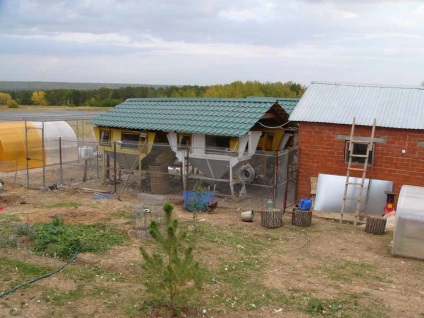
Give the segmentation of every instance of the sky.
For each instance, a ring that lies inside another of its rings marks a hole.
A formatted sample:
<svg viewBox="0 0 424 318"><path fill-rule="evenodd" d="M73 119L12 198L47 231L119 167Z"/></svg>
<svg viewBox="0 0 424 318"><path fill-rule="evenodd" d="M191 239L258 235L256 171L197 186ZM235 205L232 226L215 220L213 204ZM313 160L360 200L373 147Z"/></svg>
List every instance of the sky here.
<svg viewBox="0 0 424 318"><path fill-rule="evenodd" d="M420 86L424 80L424 1L393 0L151 0L0 0L0 80L122 83L169 85L201 85L224 84L236 81L284 82L291 81L307 85L312 81L405 85Z"/></svg>

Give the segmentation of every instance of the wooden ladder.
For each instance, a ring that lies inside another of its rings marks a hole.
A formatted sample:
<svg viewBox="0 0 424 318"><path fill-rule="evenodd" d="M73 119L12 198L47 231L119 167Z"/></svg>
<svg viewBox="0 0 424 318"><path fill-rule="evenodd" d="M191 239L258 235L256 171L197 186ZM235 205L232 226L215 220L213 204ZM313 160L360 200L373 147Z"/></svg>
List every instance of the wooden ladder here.
<svg viewBox="0 0 424 318"><path fill-rule="evenodd" d="M359 216L363 193L370 152L373 150L373 144L374 140L376 123L376 119L373 120L371 136L368 138L363 139L361 138L355 138L354 134L355 130L355 121L356 121L355 117L353 119L349 143L349 151L348 155L349 157L346 177L345 188L343 196L343 201L342 205L340 218L340 222L343 222L343 216L345 211L346 205L346 200L356 201L356 206L354 224L356 227ZM354 153L354 144L367 144L367 149L365 154L360 154ZM359 186L359 195L356 197L347 197L349 186ZM362 173L361 182L351 182L350 180L352 171L359 171ZM364 158L364 161L362 165L360 164L352 168L352 158Z"/></svg>

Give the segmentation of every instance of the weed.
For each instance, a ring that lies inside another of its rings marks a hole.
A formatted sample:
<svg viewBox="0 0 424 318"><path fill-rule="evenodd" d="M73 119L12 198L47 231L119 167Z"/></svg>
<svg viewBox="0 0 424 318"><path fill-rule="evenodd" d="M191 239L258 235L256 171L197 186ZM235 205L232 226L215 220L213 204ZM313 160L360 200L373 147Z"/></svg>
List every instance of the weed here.
<svg viewBox="0 0 424 318"><path fill-rule="evenodd" d="M14 248L17 247L16 232L17 222L21 222L20 218L14 215L0 215L0 247L10 247Z"/></svg>
<svg viewBox="0 0 424 318"><path fill-rule="evenodd" d="M14 230L15 234L19 236L27 236L31 239L34 239L35 235L35 230L33 225L25 223L21 223L17 225Z"/></svg>
<svg viewBox="0 0 424 318"><path fill-rule="evenodd" d="M379 318L386 317L384 306L378 300L374 300L368 296L364 297L358 294L348 294L336 299L323 299L312 297L306 295L302 298L302 302L305 303L303 311L311 315L316 315L332 317L346 317Z"/></svg>
<svg viewBox="0 0 424 318"><path fill-rule="evenodd" d="M34 247L35 251L40 252L45 255L64 259L68 258L78 250L81 252L86 252L101 253L106 251L112 246L123 244L126 238L122 233L111 229L104 224L84 225L78 225L64 224L62 219L58 218L54 218L52 222L48 223L43 223L35 225L36 233Z"/></svg>

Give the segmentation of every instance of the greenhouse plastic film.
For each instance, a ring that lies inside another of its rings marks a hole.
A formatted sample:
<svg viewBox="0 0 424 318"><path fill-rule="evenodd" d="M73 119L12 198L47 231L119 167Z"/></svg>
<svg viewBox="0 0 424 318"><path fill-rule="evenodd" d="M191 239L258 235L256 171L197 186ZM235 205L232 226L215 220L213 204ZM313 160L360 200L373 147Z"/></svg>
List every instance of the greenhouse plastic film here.
<svg viewBox="0 0 424 318"><path fill-rule="evenodd" d="M402 187L399 197L396 214L396 219L392 251L392 255L404 256L413 258L424 259L424 187L410 186L406 185Z"/></svg>

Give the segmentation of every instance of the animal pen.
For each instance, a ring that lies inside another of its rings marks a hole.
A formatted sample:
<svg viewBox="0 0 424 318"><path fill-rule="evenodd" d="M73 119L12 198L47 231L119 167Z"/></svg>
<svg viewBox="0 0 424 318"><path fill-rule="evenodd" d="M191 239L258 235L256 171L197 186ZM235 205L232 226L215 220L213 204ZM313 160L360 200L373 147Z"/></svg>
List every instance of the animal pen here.
<svg viewBox="0 0 424 318"><path fill-rule="evenodd" d="M0 161L3 165L8 161L8 169L0 170L0 178L8 183L44 190L54 190L62 188L75 188L79 191L121 193L129 192L159 194L177 200L183 198L183 191L193 189L200 186L214 191L215 200L223 202L228 206L236 206L242 209L263 209L266 200L272 199L276 208L282 209L295 202L295 194L297 175L298 149L294 147L279 151L254 151L248 159L235 166L228 165L229 161L211 160L198 161L192 153L223 153L229 151L221 147L189 148L175 148L169 143L147 141L140 149L128 142L127 146L142 150L143 146L150 149L143 160L143 164L139 170L137 158L121 151L122 143L114 140L110 146L111 151L99 151L100 142L96 142L92 132L93 128L88 122L100 112L51 111L43 114L36 112L12 112L4 111L1 117L0 126L9 127L12 123L19 126L20 136L18 149L5 154L6 147L2 148L3 153ZM51 129L58 126L66 127L67 134L61 134L60 129L56 135L52 136ZM229 153L227 157L232 160L234 153ZM40 137L34 138L34 132Z"/></svg>

